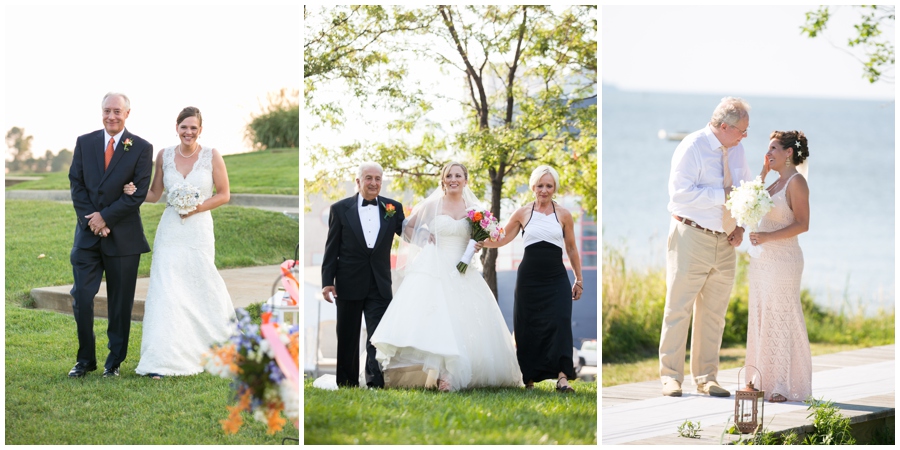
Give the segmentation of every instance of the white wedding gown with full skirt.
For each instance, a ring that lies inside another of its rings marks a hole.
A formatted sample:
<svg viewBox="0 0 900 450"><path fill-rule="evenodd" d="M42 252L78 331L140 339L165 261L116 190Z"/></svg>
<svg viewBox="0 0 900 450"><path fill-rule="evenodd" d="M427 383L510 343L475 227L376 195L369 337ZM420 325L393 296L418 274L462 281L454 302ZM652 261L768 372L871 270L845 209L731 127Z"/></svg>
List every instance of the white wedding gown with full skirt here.
<svg viewBox="0 0 900 450"><path fill-rule="evenodd" d="M202 372L201 357L212 345L227 340L230 336L232 327L230 321L235 315L231 298L215 265L215 241L212 217L209 211L197 213L182 221L175 208L166 207L159 222L153 246L149 289L145 303L140 361L135 371L139 374L188 375ZM174 162L174 146L163 151L163 169L166 192L179 183L186 182L198 188L204 198L212 197L213 185L212 148L204 147L200 150L198 159L186 177L177 171Z"/></svg>
<svg viewBox="0 0 900 450"><path fill-rule="evenodd" d="M370 341L377 349L376 357L384 370L386 387L406 387L433 386L438 378L449 380L452 390L480 387L503 386L513 387L523 385L512 339L493 294L479 272L471 268L463 275L455 268L469 241L470 225L465 219L455 220L446 215L437 215L432 227L437 233L437 244L426 244L411 265Z"/></svg>

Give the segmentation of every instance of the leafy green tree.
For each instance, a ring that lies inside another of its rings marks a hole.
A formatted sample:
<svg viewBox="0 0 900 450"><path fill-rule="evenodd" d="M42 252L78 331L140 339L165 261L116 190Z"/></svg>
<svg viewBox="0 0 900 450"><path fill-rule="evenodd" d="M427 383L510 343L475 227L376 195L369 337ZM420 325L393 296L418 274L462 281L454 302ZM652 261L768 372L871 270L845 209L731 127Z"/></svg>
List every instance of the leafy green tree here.
<svg viewBox="0 0 900 450"><path fill-rule="evenodd" d="M340 89L349 92L362 103L372 99L371 107L398 105L402 109L405 104L414 103L418 92L407 92L402 83L407 73L407 65L400 59L391 57L399 44L393 40L398 36L416 35L427 31L431 20L399 6L387 7L378 5L324 6L314 10L304 4L305 39L304 44L304 97L306 110L325 124L336 128L344 123L344 108L336 101L320 101L316 96L319 86L330 81L342 82Z"/></svg>
<svg viewBox="0 0 900 450"><path fill-rule="evenodd" d="M31 150L33 136L26 136L24 128L14 127L8 131L6 138L6 143L8 147L8 154L12 157L12 161L7 161L7 166L11 172L23 170L26 161L32 159Z"/></svg>
<svg viewBox="0 0 900 450"><path fill-rule="evenodd" d="M895 19L894 5L857 5L853 7L860 12L860 22L854 25L855 35L848 40L847 46L857 52L846 50L850 54L858 59L863 66L863 77L871 83L881 80L893 83L893 70L895 62L895 54L892 36ZM829 6L821 6L815 11L806 12L806 24L801 27L801 34L805 35L810 38L815 38L824 32L831 17L831 10ZM890 28L888 34L884 33L884 28ZM862 53L863 57L857 56L858 52ZM888 70L892 74L885 74Z"/></svg>
<svg viewBox="0 0 900 450"><path fill-rule="evenodd" d="M596 22L592 22L591 8L571 8L558 14L549 8L525 6L450 7L441 5L438 9L444 26L439 34L456 49L454 65L463 70L470 96L467 106L469 123L468 129L456 136L456 144L473 164L473 172L488 175L491 212L499 217L502 198L511 198L537 165L545 163L561 169L561 192L572 192L568 184L575 180L587 181L591 191L596 192L596 100L592 106L586 101L596 98ZM497 248L482 252L485 279L496 295L496 268ZM597 195L579 191L585 210L595 214ZM500 81L494 90L487 84Z"/></svg>
<svg viewBox="0 0 900 450"><path fill-rule="evenodd" d="M538 6L441 6L409 10L353 12L361 19L355 24L346 12L335 12L329 20L321 18L310 23L328 24L325 30L307 30L307 36L319 36L317 50L357 47L354 52L305 55L305 61L315 61L310 77L317 81L327 74L341 79L360 102L386 102L398 118L389 122L388 129L394 134L408 137L370 144L356 143L334 148L320 146L312 148L308 156L314 176L306 181L306 193L332 193L333 180L352 178L353 170L363 159L378 161L392 179L392 188L413 193L418 199L436 185L440 168L452 158L466 164L475 183L470 184L480 197L489 196L490 210L498 216L502 199L527 198L517 192L537 165L549 164L558 169L562 178L559 192L580 195L582 207L591 215L596 216L596 113L596 8L588 6L561 10ZM443 92L422 92L402 84L408 57L434 60L443 70L459 73L460 84L446 89L467 92L464 100ZM459 131L447 134L440 124L428 122L424 117L437 103L444 107L460 105ZM496 295L496 248L482 253L486 280ZM315 82L306 79L307 104L314 100ZM335 127L341 122L324 113L319 119ZM366 70L338 69L356 64ZM332 67L320 61L332 61Z"/></svg>

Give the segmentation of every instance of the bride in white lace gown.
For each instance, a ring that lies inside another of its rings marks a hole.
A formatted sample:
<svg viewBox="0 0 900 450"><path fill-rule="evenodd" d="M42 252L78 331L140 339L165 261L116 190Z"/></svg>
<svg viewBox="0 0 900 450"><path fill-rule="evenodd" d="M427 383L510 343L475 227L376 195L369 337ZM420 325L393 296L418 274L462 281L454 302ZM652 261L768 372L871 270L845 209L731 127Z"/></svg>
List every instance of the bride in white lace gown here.
<svg viewBox="0 0 900 450"><path fill-rule="evenodd" d="M801 290L801 277L804 266L803 253L796 237L809 229L809 190L805 175L797 172L804 169L809 152L805 135L799 131L774 131L772 135L761 176L763 180L770 170L779 172L779 179L768 188L775 206L762 219L758 232L749 233L750 245L760 245L763 250L759 257L751 258L749 270L749 299L748 336L746 355L747 375L759 389L766 392L766 400L772 402L802 402L812 395L811 382L812 369L810 348L800 296Z"/></svg>
<svg viewBox="0 0 900 450"><path fill-rule="evenodd" d="M404 240L410 242L408 254L401 252L401 257L409 258L403 279L371 340L377 350L376 357L383 367L386 387L438 387L444 391L493 386L523 387L512 339L493 294L479 272L471 267L462 275L456 267L468 244L472 233L469 222L465 218L467 208L476 206L477 201L467 186L467 170L459 163L450 163L442 172L442 188L414 208L404 228Z"/></svg>
<svg viewBox="0 0 900 450"><path fill-rule="evenodd" d="M181 216L171 205L165 208L157 229L153 246L149 288L145 304L140 360L135 372L157 379L167 375L190 375L202 372L201 357L215 343L227 340L231 333L230 321L235 315L232 301L224 283L215 266L215 238L210 210L227 203L230 197L227 173L222 156L213 148L202 146L196 141L202 130L202 120L199 110L190 106L179 113L176 129L182 144L160 150L156 160L156 173L146 201L155 202L168 190L181 183L187 183L199 189L204 200L194 211ZM133 183L125 187L125 193L134 193Z"/></svg>

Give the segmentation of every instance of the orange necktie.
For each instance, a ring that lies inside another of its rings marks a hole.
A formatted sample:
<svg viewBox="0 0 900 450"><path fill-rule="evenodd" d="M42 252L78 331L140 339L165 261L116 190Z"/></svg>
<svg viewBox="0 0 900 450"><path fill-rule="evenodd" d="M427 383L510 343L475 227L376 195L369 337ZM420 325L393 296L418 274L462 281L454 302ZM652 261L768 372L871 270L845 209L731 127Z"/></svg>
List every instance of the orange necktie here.
<svg viewBox="0 0 900 450"><path fill-rule="evenodd" d="M107 169L112 158L114 151L114 138L110 138L109 142L106 148L105 155L105 167L104 165L105 170Z"/></svg>

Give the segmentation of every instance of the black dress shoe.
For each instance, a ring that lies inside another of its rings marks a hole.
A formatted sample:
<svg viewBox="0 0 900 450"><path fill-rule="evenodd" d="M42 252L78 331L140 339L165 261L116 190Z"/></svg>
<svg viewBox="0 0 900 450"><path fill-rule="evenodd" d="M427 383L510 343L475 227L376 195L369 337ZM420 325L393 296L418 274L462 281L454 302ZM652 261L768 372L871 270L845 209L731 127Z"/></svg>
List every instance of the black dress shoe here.
<svg viewBox="0 0 900 450"><path fill-rule="evenodd" d="M90 364L86 364L81 362L77 362L75 366L69 371L68 376L74 378L78 378L86 376L87 372L93 371L97 370L96 362Z"/></svg>
<svg viewBox="0 0 900 450"><path fill-rule="evenodd" d="M102 377L106 378L107 377L118 377L119 375L119 368L120 367L116 366L115 367L107 369L105 369L102 375Z"/></svg>

